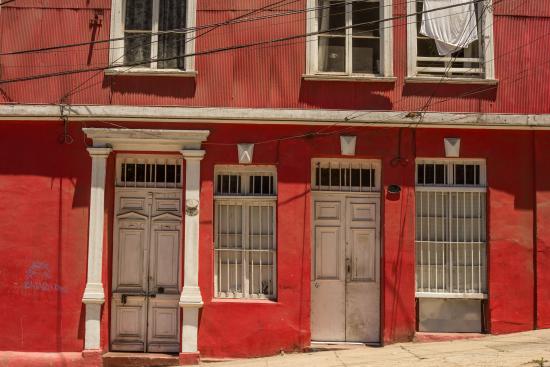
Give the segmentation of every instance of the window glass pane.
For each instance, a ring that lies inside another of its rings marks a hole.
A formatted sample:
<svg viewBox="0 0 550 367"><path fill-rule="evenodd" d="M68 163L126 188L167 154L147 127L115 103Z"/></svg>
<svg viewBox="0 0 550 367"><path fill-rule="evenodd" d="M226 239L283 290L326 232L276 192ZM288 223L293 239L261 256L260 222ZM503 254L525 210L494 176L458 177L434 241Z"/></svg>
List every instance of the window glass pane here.
<svg viewBox="0 0 550 367"><path fill-rule="evenodd" d="M152 30L152 8L153 0L126 0L125 19L125 30Z"/></svg>
<svg viewBox="0 0 550 367"><path fill-rule="evenodd" d="M319 58L318 63L319 67L319 71L326 72L345 72L346 68L345 41L345 36L339 37L321 36L320 34L319 39L318 56Z"/></svg>
<svg viewBox="0 0 550 367"><path fill-rule="evenodd" d="M380 20L380 8L378 2L369 2L355 1L352 5L353 12L352 15L352 22L354 26L352 30L353 35L380 37L380 27L382 23L373 23ZM362 24L364 23L371 23L369 24Z"/></svg>
<svg viewBox="0 0 550 367"><path fill-rule="evenodd" d="M379 64L380 56L380 40L377 38L353 38L353 72L357 73L379 74L380 70Z"/></svg>
<svg viewBox="0 0 550 367"><path fill-rule="evenodd" d="M145 34L131 33L125 32L124 48L125 46L124 63L127 64L140 64L139 67L150 67L151 49L151 34Z"/></svg>
<svg viewBox="0 0 550 367"><path fill-rule="evenodd" d="M250 194L257 195L273 195L274 193L273 180L273 176L250 176L249 179Z"/></svg>
<svg viewBox="0 0 550 367"><path fill-rule="evenodd" d="M172 58L185 54L185 33L183 33L186 23L186 1L180 0L160 0L159 21L159 31L179 30L183 32L179 33L174 33L159 35L158 59ZM177 69L184 69L185 62L185 58L175 58L175 59L158 62L158 69L170 68Z"/></svg>
<svg viewBox="0 0 550 367"><path fill-rule="evenodd" d="M237 175L218 175L217 178L217 191L216 189L217 194L241 194L241 177Z"/></svg>
<svg viewBox="0 0 550 367"><path fill-rule="evenodd" d="M332 30L336 28L345 27L346 22L345 21L346 14L345 5L343 1L333 1L323 0L318 2L319 6L318 15L318 23L320 32L327 31L327 34L338 34L345 35L345 29Z"/></svg>

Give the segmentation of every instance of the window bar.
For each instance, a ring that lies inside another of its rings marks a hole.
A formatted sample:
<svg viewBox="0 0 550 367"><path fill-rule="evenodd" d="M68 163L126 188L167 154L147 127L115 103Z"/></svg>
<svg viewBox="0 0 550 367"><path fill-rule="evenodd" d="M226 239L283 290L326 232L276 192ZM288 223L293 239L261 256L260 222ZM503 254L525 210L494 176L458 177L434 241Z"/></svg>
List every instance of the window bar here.
<svg viewBox="0 0 550 367"><path fill-rule="evenodd" d="M158 184L157 177L157 161L155 161L155 164L153 166L153 173L154 171L153 179L154 187L156 188L158 187L157 182Z"/></svg>
<svg viewBox="0 0 550 367"><path fill-rule="evenodd" d="M464 272L463 276L464 280L464 292L467 292L467 276L466 246L467 241L466 230L466 192L463 192L463 239L462 243L463 251L463 265Z"/></svg>
<svg viewBox="0 0 550 367"><path fill-rule="evenodd" d="M349 173L348 178L349 192L351 192L353 191L352 180L352 164L350 160L349 165Z"/></svg>
<svg viewBox="0 0 550 367"><path fill-rule="evenodd" d="M421 280L420 282L422 291L424 291L424 265L423 248L424 244L423 239L424 239L423 224L424 219L423 212L423 198L424 194L422 191L420 194L420 227L421 225L420 234L420 260L421 258L420 264L421 270L420 268Z"/></svg>
<svg viewBox="0 0 550 367"><path fill-rule="evenodd" d="M259 281L260 279L259 286L259 293L262 294L262 280L263 276L262 271L262 252L263 248L262 237L262 231L263 227L262 222L262 206L260 203L258 207L259 215L259 227L257 230L259 234L259 247L260 251L259 252L260 256L259 263Z"/></svg>
<svg viewBox="0 0 550 367"><path fill-rule="evenodd" d="M456 263L455 267L456 271L456 278L457 291L461 290L460 289L460 284L459 263L459 239L458 235L459 231L459 210L458 212L459 205L458 196L459 196L458 192L455 192L455 201L456 203L455 214L456 234L455 238L456 246Z"/></svg>
<svg viewBox="0 0 550 367"><path fill-rule="evenodd" d="M469 195L470 199L470 218L471 216L470 223L470 241L471 245L470 247L471 269L471 291L473 292L478 288L474 286L474 242L476 239L474 236L473 223L475 216L474 218L473 202L473 198L474 194L472 193Z"/></svg>
<svg viewBox="0 0 550 367"><path fill-rule="evenodd" d="M230 254L233 252L229 251L227 252L226 261L226 266L227 278L226 283L227 285L226 290L227 294L231 291L230 284L229 263ZM228 241L228 233L230 232L229 227L230 229L229 216L229 204L225 205L226 211L226 217L225 222L226 232L224 236ZM229 242L226 246L226 248L229 248ZM234 244L230 247L234 248Z"/></svg>
<svg viewBox="0 0 550 367"><path fill-rule="evenodd" d="M321 180L322 182L321 175L321 169L320 164L321 163L317 162L316 167L317 173L316 177L317 181L316 184L316 188L317 190L321 190Z"/></svg>
<svg viewBox="0 0 550 367"><path fill-rule="evenodd" d="M135 159L134 162L134 187L137 187L137 163Z"/></svg>
<svg viewBox="0 0 550 367"><path fill-rule="evenodd" d="M273 208L270 204L267 208L268 210L267 231L268 247L269 251L267 253L267 262L270 266L268 273L268 293L267 291L268 296L272 295L273 291L272 292L273 280L273 270L274 268L271 255L272 255L273 245L271 232L271 228L273 217Z"/></svg>
<svg viewBox="0 0 550 367"><path fill-rule="evenodd" d="M432 242L431 241L432 237L432 233L430 231L430 223L432 220L432 218L430 214L430 200L431 192L426 193L428 194L428 198L427 202L428 212L427 216L428 224L428 244L427 242L428 248L428 291L431 291L432 287L432 281L431 277L432 269L432 263L430 254L432 246Z"/></svg>
<svg viewBox="0 0 550 367"><path fill-rule="evenodd" d="M359 163L359 191L361 192L363 191L362 178L362 170L363 164L361 163Z"/></svg>
<svg viewBox="0 0 550 367"><path fill-rule="evenodd" d="M177 170L178 162L179 161L175 160L174 165L174 188L178 187L177 186L177 176L178 172Z"/></svg>
<svg viewBox="0 0 550 367"><path fill-rule="evenodd" d="M164 163L164 185L165 189L167 187L166 182L167 184L167 162L165 158Z"/></svg>
<svg viewBox="0 0 550 367"><path fill-rule="evenodd" d="M329 191L332 191L332 172L331 163L329 160L328 166L329 170L328 168L329 176Z"/></svg>
<svg viewBox="0 0 550 367"><path fill-rule="evenodd" d="M252 261L252 267L250 273L251 279L250 288L250 293L252 294L256 294L254 279L255 268L254 259L255 254L252 250L254 249L254 241L252 237L253 229L253 220L249 219L250 227L250 231L249 235L250 241L249 246L251 259ZM249 210L251 211L253 207L252 205Z"/></svg>
<svg viewBox="0 0 550 367"><path fill-rule="evenodd" d="M238 293L238 276L237 265L237 261L238 255L237 257L237 252L235 252L234 260L235 268L235 276L234 293ZM234 235L234 242L236 248L237 243L236 238L238 237L236 236L237 230L237 215L234 215L234 219L233 221L234 227L233 231ZM242 242L241 240L241 246L240 246L242 249ZM242 252L241 254L241 261L242 259Z"/></svg>
<svg viewBox="0 0 550 367"><path fill-rule="evenodd" d="M124 187L127 187L127 159L122 160L124 161L123 165L124 181Z"/></svg>
<svg viewBox="0 0 550 367"><path fill-rule="evenodd" d="M260 182L261 186L261 194L263 197L264 193L264 184L263 186L264 178L266 176L262 175L261 176Z"/></svg>
<svg viewBox="0 0 550 367"><path fill-rule="evenodd" d="M442 274L443 282L442 287L444 291L447 290L447 285L445 282L445 274L447 271L447 265L445 262L445 254L447 250L446 247L448 246L444 243L446 242L445 227L445 220L447 220L445 213L445 200L446 194L442 192L441 195L441 232L443 243L443 251L441 251L443 257L442 261L443 265Z"/></svg>
<svg viewBox="0 0 550 367"><path fill-rule="evenodd" d="M217 245L218 251L217 249L218 255L218 294L221 295L222 285L222 279L221 256L223 252L219 250L223 247L220 245L221 233L222 229L221 222L221 205L219 204L217 205L218 221L218 228L217 235L218 233Z"/></svg>
<svg viewBox="0 0 550 367"><path fill-rule="evenodd" d="M449 239L448 245L449 255L449 262L448 266L449 270L449 292L453 292L454 287L453 282L454 277L453 276L453 248L452 244L453 240L452 227L452 193L448 191L447 195L448 199L447 207L448 205L448 215L447 224Z"/></svg>
<svg viewBox="0 0 550 367"><path fill-rule="evenodd" d="M437 292L439 288L438 287L438 260L439 242L438 231L439 225L438 227L438 222L440 218L437 211L438 207L437 196L438 192L434 192L434 209L435 223L434 221L435 233L434 243L435 253L435 291Z"/></svg>
<svg viewBox="0 0 550 367"><path fill-rule="evenodd" d="M481 192L478 192L478 218L479 216L478 223L478 233L479 243L481 244L482 240L481 231L481 222L482 218L481 207ZM478 245L478 281L480 292L482 288L481 267L482 263L481 258L481 246L482 245Z"/></svg>
<svg viewBox="0 0 550 367"><path fill-rule="evenodd" d="M232 175L230 174L229 173L226 177L228 178L228 194L231 194L232 193L231 186L231 179Z"/></svg>
<svg viewBox="0 0 550 367"><path fill-rule="evenodd" d="M338 170L339 176L338 174L339 182L339 190L341 193L342 189L342 166L341 162L338 162Z"/></svg>

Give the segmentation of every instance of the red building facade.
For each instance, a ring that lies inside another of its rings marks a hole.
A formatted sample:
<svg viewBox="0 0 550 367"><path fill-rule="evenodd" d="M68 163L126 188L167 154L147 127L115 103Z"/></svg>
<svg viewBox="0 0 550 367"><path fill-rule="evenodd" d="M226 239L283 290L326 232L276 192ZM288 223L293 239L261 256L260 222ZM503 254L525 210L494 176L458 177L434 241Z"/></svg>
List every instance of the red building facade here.
<svg viewBox="0 0 550 367"><path fill-rule="evenodd" d="M0 348L9 365L38 365L49 362L72 365L101 365L103 356L117 351L179 353L181 363L196 362L199 357L249 357L304 350L313 341L360 341L384 344L411 340L417 332L471 331L498 334L544 328L550 326L547 222L550 178L545 159L550 152L547 42L550 35L550 8L544 4L507 0L479 5L477 16L483 48L453 55L444 66L419 64L423 57L433 63L416 37L414 4L396 1L373 2L371 17L355 19L353 15L371 10L354 8L356 2L329 5L316 1L190 2L169 9L170 21L162 11L153 11L151 25L133 25L153 37L145 46L124 44L133 30L127 17L131 9L141 9L148 1L15 1L0 7L0 127L1 270L3 293ZM174 55L188 55L176 66L170 45L161 32L179 27L184 24L184 47ZM345 40L320 56L323 34ZM350 31L362 22L373 26L360 36ZM354 38L375 40L376 46L354 46ZM138 64L155 56L167 63ZM151 1L151 10L171 2ZM458 328L451 320L458 319L468 330ZM46 48L79 43L69 48Z"/></svg>

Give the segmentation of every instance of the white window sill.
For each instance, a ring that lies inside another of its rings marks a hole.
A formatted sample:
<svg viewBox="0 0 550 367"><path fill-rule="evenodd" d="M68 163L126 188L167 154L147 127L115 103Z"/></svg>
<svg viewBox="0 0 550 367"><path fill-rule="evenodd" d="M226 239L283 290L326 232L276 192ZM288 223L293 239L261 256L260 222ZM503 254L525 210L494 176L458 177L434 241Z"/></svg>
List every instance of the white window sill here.
<svg viewBox="0 0 550 367"><path fill-rule="evenodd" d="M384 82L393 83L398 79L396 77L392 77L363 75L342 75L320 74L304 74L301 79L308 81L334 81L357 82Z"/></svg>
<svg viewBox="0 0 550 367"><path fill-rule="evenodd" d="M466 78L443 78L435 76L434 77L426 76L416 76L414 77L409 77L405 78L405 83L432 83L455 84L466 84L489 85L496 85L500 82L496 79L488 79Z"/></svg>
<svg viewBox="0 0 550 367"><path fill-rule="evenodd" d="M175 69L161 69L139 68L119 67L114 68L105 70L105 75L120 76L120 75L129 76L158 76L181 77L189 77L193 78L196 77L197 73L196 71L190 71Z"/></svg>
<svg viewBox="0 0 550 367"><path fill-rule="evenodd" d="M426 292L416 292L416 298L426 298L449 299L487 299L489 295L481 293L448 293Z"/></svg>

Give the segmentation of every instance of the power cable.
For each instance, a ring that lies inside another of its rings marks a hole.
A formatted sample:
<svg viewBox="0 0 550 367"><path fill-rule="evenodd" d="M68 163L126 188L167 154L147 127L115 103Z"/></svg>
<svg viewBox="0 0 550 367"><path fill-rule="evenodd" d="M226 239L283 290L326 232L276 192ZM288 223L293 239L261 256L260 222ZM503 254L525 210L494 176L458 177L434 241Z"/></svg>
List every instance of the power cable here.
<svg viewBox="0 0 550 367"><path fill-rule="evenodd" d="M0 3L0 6L6 5L15 1L16 0L7 0L5 1Z"/></svg>
<svg viewBox="0 0 550 367"><path fill-rule="evenodd" d="M247 19L236 19L233 21L228 23L227 21L201 25L196 27L180 28L165 31L153 32L147 32L147 36L169 34L173 33L182 34L193 32L214 27L218 27L223 25L236 24L244 22L263 20L279 17L304 13L315 11L321 9L329 8L333 3L345 3L345 0L332 2L331 5L325 6L319 6L302 9L292 10L282 13L266 15L256 17ZM135 38L144 37L143 35L137 35L135 36L128 36L91 41L68 44L47 47L34 49L14 51L0 53L0 56L6 56L49 51L60 49L70 48L118 41ZM408 0L403 3L415 2L417 0ZM381 7L387 7L393 5L384 5Z"/></svg>
<svg viewBox="0 0 550 367"><path fill-rule="evenodd" d="M273 39L232 46L223 47L214 49L175 56L174 57L151 59L147 61L138 62L125 65L125 67L131 67L149 64L151 62L168 61L188 57L213 54L231 50L235 50L264 45L269 45L277 43L329 33L334 31L343 30L370 24L378 24L399 19L407 18L421 14L462 6L466 4L476 4L485 0L475 0L469 2L456 4L408 14L391 17L379 20L353 24L320 31L312 32ZM80 73L106 70L115 68L116 66L109 65L101 67L72 70L38 75L4 80L0 80L0 84L4 84L60 76L76 74Z"/></svg>

